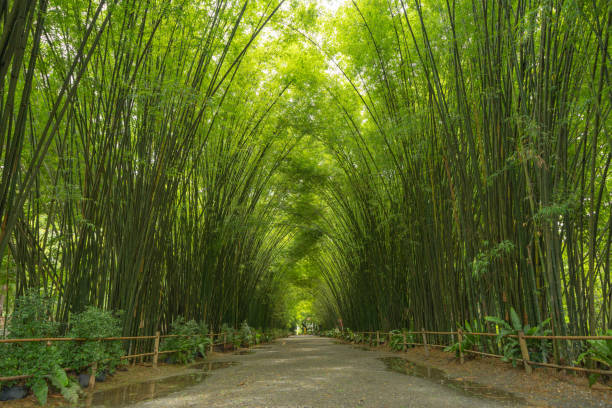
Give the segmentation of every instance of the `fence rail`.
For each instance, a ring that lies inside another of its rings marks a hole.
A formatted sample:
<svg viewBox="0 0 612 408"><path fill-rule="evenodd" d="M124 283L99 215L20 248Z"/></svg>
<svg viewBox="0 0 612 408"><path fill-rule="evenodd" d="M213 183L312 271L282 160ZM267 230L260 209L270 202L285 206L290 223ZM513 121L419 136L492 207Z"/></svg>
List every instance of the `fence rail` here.
<svg viewBox="0 0 612 408"><path fill-rule="evenodd" d="M501 338L511 338L518 339L522 358L515 361L522 362L526 372L530 374L534 366L538 366L582 372L608 375L612 375L612 370L607 370L569 366L534 361L530 360L526 340L612 340L612 336L605 335L589 336L560 336L538 335L525 335L522 331L517 334L501 336ZM406 346L411 345L423 346L428 355L428 347L440 348L444 348L448 346L428 342L427 335L444 335L457 336L459 347L459 353L460 363L464 364L464 353L486 356L487 357L502 358L505 356L480 351L463 349L461 345L463 336L467 334L482 337L500 337L499 333L476 333L459 331L429 331L424 329L420 331L402 331L403 338L401 343L403 351L406 351ZM387 337L391 343L391 337L399 333L379 331L353 331L353 333L364 337L359 343L361 343L365 340L365 335L369 336L369 344L381 345L381 338ZM423 342L407 342L407 335L422 335ZM374 340L372 335L376 335Z"/></svg>

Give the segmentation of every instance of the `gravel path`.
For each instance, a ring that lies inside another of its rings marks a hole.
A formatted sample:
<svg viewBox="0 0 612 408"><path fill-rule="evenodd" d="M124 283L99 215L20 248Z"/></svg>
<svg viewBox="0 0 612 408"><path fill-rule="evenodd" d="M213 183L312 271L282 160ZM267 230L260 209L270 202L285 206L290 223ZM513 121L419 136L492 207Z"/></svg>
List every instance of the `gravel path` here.
<svg viewBox="0 0 612 408"><path fill-rule="evenodd" d="M425 380L390 371L378 358L388 355L382 352L366 351L346 345L336 344L330 339L311 336L299 336L280 340L272 345L257 349L254 353L245 355L233 355L216 357L213 361L236 361L240 363L225 369L216 370L202 383L169 396L133 405L134 408L203 407L335 407L370 407L374 408L393 407L468 407L473 408L506 406L495 401L468 396L456 390Z"/></svg>

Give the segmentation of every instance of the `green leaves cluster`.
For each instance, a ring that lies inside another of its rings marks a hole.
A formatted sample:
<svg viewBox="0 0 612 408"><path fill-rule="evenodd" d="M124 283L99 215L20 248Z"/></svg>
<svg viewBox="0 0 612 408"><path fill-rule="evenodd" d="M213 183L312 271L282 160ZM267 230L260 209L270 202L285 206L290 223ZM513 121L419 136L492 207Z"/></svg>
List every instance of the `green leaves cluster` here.
<svg viewBox="0 0 612 408"><path fill-rule="evenodd" d="M84 312L72 315L68 337L91 339L77 342L66 342L62 347L66 366L79 370L85 367L89 367L93 362L97 363L97 372L107 372L112 374L121 362L120 357L125 354L121 341L102 341L94 339L109 337L120 337L122 333L120 319L111 312L102 310L89 305Z"/></svg>
<svg viewBox="0 0 612 408"><path fill-rule="evenodd" d="M547 327L551 319L547 319L536 326L524 325L515 310L511 306L510 311L510 323L496 316L486 316L485 320L496 324L499 328L498 341L502 346L503 356L503 361L511 362L515 367L518 359L521 359L521 353L519 340L515 337L506 337L509 335L517 336L521 331L528 336L540 336L549 335L553 332ZM552 345L549 340L526 339L530 361L544 362L547 361Z"/></svg>
<svg viewBox="0 0 612 408"><path fill-rule="evenodd" d="M408 330L403 329L401 330L394 330L390 331L391 335L391 339L390 344L391 349L397 351L402 351L404 348L404 334L406 343L414 343L415 339L414 334L410 333L404 333ZM406 345L407 348L414 347L414 345Z"/></svg>
<svg viewBox="0 0 612 408"><path fill-rule="evenodd" d="M202 322L199 323L194 320L186 321L181 315L172 322L171 330L169 334L177 336L163 339L159 349L162 351L168 351L175 350L175 354L178 362L184 364L191 362L196 358L198 354L205 356L207 347L212 343L208 335L209 331L206 323Z"/></svg>
<svg viewBox="0 0 612 408"><path fill-rule="evenodd" d="M479 348L481 344L481 338L478 336L472 334L478 325L477 322L473 322L471 326L467 320L462 328L463 333L463 337L462 342L457 342L445 348L444 351L449 352L454 352L458 358L461 350L472 350L475 348Z"/></svg>
<svg viewBox="0 0 612 408"><path fill-rule="evenodd" d="M586 362L590 360L598 363L607 369L612 369L612 340L587 340L587 350L580 354L578 358L575 362L577 364ZM601 375L598 373L593 373L589 375L589 384L592 386ZM612 336L612 330L608 330L602 335Z"/></svg>
<svg viewBox="0 0 612 408"><path fill-rule="evenodd" d="M61 346L54 342L48 344L44 342L26 342L22 343L14 343L0 344L0 376L32 375L24 382L31 388L41 405L46 405L49 383L59 389L69 402L75 403L78 398L78 385L68 378L64 370L64 361L62 357ZM7 328L8 333L11 338L40 338L59 337L60 325L52 320L52 300L48 297L40 295L37 290L32 289L16 300L15 310L8 321Z"/></svg>
<svg viewBox="0 0 612 408"><path fill-rule="evenodd" d="M476 279L480 277L491 269L491 264L495 265L494 262L500 259L505 255L511 254L515 250L515 246L510 240L505 240L497 244L478 253L478 255L474 258L472 266L472 272ZM488 246L488 242L484 240L483 244L486 248Z"/></svg>

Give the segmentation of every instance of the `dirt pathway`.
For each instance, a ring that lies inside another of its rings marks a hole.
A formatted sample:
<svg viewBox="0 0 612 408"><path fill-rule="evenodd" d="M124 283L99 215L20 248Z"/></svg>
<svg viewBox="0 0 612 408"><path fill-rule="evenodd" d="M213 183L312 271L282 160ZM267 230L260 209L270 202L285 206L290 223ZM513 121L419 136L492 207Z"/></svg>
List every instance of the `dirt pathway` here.
<svg viewBox="0 0 612 408"><path fill-rule="evenodd" d="M213 357L215 361L236 361L240 364L215 371L201 383L169 396L136 404L132 408L225 407L313 407L370 407L374 408L393 407L473 407L520 406L467 395L460 391L423 379L409 376L388 370L380 358L390 354L382 352L366 351L346 345L336 344L330 339L311 336L300 336L280 340L272 345L258 349L252 354Z"/></svg>

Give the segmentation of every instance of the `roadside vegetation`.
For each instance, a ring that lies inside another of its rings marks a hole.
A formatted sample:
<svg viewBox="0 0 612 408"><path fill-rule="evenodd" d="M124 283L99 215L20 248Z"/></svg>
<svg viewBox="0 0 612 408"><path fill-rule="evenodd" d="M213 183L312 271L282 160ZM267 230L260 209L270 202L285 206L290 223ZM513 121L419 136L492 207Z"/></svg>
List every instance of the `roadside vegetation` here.
<svg viewBox="0 0 612 408"><path fill-rule="evenodd" d="M519 331L560 335L608 334L612 328L612 282L610 276L612 232L609 42L612 7L607 0L466 1L420 0L248 0L5 0L0 2L0 309L3 336L154 336L157 331L193 336L162 341L162 350L179 350L172 358L185 363L206 352L210 333L224 333L237 348L259 342L274 329L290 329L302 324L338 330L418 330L508 333ZM16 346L0 344L0 376L35 374L27 383L42 396L49 382L71 396L71 383L55 369L67 364L79 369L92 359L111 372L119 355L150 352L150 341L129 341L120 344L85 342L71 350L34 344L18 346L33 359L13 357ZM540 361L610 368L610 342L537 341L528 350ZM466 335L464 347L502 352L516 361L516 346L495 338L485 342ZM24 317L30 301L37 320ZM391 337L398 344L401 331Z"/></svg>

